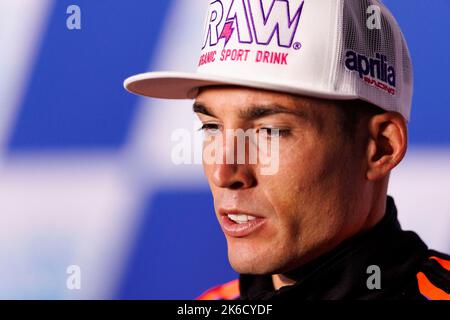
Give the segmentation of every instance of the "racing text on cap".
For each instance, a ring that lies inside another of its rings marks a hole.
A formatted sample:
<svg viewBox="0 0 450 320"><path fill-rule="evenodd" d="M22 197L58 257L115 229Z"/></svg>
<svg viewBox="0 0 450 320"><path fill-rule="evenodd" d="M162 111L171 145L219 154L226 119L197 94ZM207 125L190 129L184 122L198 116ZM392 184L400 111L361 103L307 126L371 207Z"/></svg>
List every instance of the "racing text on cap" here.
<svg viewBox="0 0 450 320"><path fill-rule="evenodd" d="M345 66L348 70L357 72L360 78L364 80L368 84L376 87L389 93L390 94L395 95L396 91L395 89L396 85L396 77L395 68L387 64L387 59L385 55L377 53L375 58L370 58L364 55L356 53L356 52L349 50L346 54Z"/></svg>

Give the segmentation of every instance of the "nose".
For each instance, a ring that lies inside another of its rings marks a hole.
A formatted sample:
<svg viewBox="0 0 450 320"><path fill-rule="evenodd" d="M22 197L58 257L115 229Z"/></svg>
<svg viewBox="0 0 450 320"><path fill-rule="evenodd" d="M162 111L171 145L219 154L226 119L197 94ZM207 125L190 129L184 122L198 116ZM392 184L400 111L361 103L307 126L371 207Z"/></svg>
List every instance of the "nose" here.
<svg viewBox="0 0 450 320"><path fill-rule="evenodd" d="M212 164L212 175L211 179L213 184L220 188L234 189L233 190L250 188L256 185L256 177L255 177L253 165L248 163L248 156L247 154L248 146L244 146L245 156L245 160L243 164L242 161L238 161L237 149L243 146L237 146L237 141L236 136L227 132L225 135L226 137L220 147L222 148L222 159L216 163Z"/></svg>
<svg viewBox="0 0 450 320"><path fill-rule="evenodd" d="M256 184L256 180L251 172L247 169L245 164L225 164L215 164L213 170L212 181L217 187L222 188L233 189L233 190L250 188Z"/></svg>

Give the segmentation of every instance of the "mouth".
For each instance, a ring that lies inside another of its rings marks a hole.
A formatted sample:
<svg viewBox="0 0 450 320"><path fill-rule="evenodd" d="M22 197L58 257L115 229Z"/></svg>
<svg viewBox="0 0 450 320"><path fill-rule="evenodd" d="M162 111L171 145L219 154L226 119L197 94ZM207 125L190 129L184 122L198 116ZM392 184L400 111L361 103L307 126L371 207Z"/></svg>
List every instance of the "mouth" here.
<svg viewBox="0 0 450 320"><path fill-rule="evenodd" d="M247 237L261 228L265 223L267 219L263 217L248 213L241 212L236 210L232 210L220 209L219 213L221 225L223 232L230 237L239 238Z"/></svg>

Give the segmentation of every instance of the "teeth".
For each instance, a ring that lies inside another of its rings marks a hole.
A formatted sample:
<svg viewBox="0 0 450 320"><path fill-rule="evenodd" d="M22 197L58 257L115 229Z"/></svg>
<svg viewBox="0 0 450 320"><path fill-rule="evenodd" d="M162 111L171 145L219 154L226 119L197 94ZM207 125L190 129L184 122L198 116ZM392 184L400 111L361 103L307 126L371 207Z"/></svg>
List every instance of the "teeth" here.
<svg viewBox="0 0 450 320"><path fill-rule="evenodd" d="M248 215L243 215L245 214L238 215L228 214L228 217L229 219L234 221L239 224L245 223L249 221L257 219L256 218L256 217Z"/></svg>

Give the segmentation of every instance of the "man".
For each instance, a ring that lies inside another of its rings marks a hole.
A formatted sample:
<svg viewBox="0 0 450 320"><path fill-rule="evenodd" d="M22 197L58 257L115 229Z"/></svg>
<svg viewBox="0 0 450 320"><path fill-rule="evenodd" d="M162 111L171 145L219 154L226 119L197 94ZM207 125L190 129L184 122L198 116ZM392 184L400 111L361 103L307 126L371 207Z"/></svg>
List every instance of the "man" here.
<svg viewBox="0 0 450 320"><path fill-rule="evenodd" d="M216 161L204 161L204 169L213 195L216 214L227 239L229 262L240 275L239 279L207 291L200 299L443 299L450 300L450 257L429 249L415 233L401 230L394 202L387 194L390 173L404 157L407 149L407 124L410 115L413 82L411 61L405 40L392 14L377 0L264 0L211 0L206 20L201 54L197 74L170 73L166 72L141 74L125 80L125 87L131 92L157 98L195 98L194 110L202 122L205 135L204 152L213 146ZM271 155L278 159L276 170L269 174L262 172L263 162L250 162L251 141L244 140L246 154L245 161L227 161L238 153L233 142L238 141L236 130L252 130L275 144L271 145Z"/></svg>

